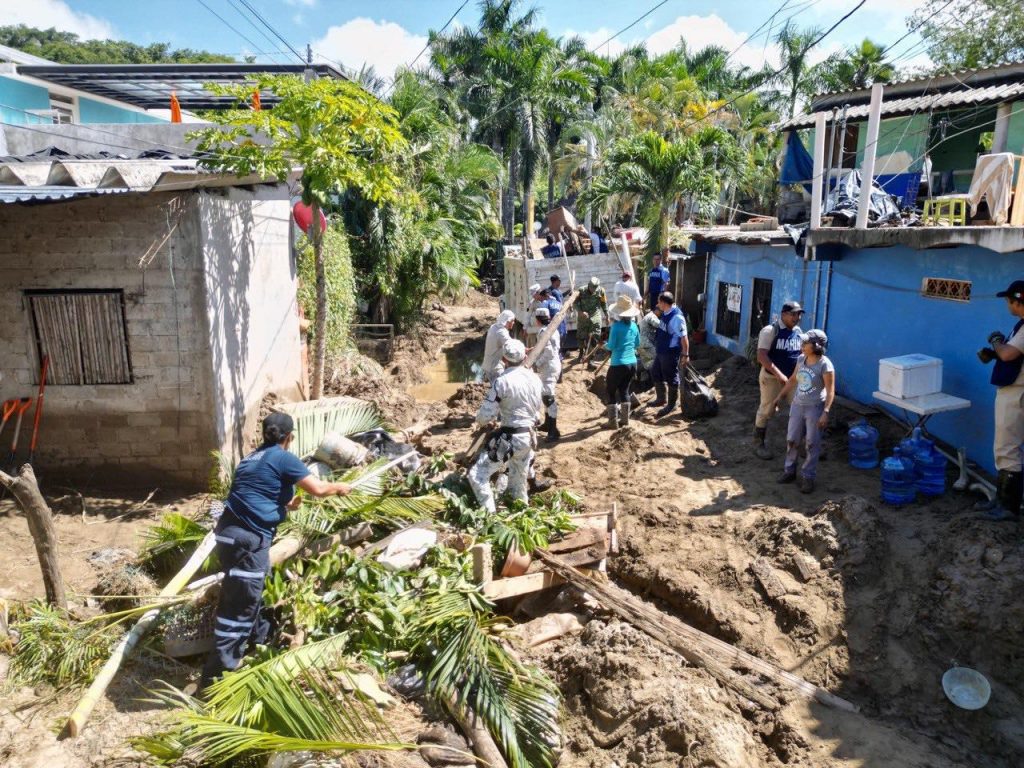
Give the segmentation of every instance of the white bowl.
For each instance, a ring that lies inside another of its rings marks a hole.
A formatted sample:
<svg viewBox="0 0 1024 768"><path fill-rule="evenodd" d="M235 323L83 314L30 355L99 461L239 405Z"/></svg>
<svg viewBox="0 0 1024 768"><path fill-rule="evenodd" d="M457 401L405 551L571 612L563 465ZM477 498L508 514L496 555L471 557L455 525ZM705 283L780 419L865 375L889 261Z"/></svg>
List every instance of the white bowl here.
<svg viewBox="0 0 1024 768"><path fill-rule="evenodd" d="M945 672L942 678L942 683L945 694L956 706L968 710L975 710L983 708L988 702L991 695L991 686L985 677L975 670L964 667L953 667Z"/></svg>

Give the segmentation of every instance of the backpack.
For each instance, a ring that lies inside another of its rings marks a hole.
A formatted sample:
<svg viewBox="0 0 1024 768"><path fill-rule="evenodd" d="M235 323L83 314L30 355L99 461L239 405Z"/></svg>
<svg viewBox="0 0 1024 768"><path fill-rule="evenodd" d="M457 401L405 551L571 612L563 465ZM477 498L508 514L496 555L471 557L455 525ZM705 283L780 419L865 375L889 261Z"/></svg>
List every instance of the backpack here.
<svg viewBox="0 0 1024 768"><path fill-rule="evenodd" d="M681 383L681 406L683 414L688 418L712 417L718 415L719 403L707 381L688 363L683 371L683 379Z"/></svg>

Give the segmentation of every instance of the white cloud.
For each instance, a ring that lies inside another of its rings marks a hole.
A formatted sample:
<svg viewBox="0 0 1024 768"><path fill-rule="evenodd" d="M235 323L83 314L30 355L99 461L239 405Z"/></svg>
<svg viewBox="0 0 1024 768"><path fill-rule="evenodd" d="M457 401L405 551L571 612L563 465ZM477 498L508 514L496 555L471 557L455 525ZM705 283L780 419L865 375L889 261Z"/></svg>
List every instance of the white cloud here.
<svg viewBox="0 0 1024 768"><path fill-rule="evenodd" d="M297 26L303 26L305 21L304 15L301 13L297 13L292 16L292 22Z"/></svg>
<svg viewBox="0 0 1024 768"><path fill-rule="evenodd" d="M730 62L759 69L766 59L771 63L778 61L772 45L766 49L761 45L755 45L756 41L744 43L748 35L733 30L729 24L716 14L705 16L679 16L673 22L651 34L646 41L648 49L652 54L661 54L673 49L679 44L680 39L684 40L691 51L696 51L710 45L720 46L730 52L735 51Z"/></svg>
<svg viewBox="0 0 1024 768"><path fill-rule="evenodd" d="M295 6L312 7L315 5L317 0L285 0L286 4L291 6Z"/></svg>
<svg viewBox="0 0 1024 768"><path fill-rule="evenodd" d="M79 35L83 39L109 39L115 37L114 27L108 21L74 10L61 0L34 0L30 3L23 0L0 0L0 17L5 25L16 25L21 24L44 29L52 27Z"/></svg>
<svg viewBox="0 0 1024 768"><path fill-rule="evenodd" d="M616 31L603 27L593 31L577 32L571 29L567 30L564 34L565 38L580 37L589 49L593 50L600 55L614 57L626 50L626 46L618 37L603 46L602 43L614 35Z"/></svg>
<svg viewBox="0 0 1024 768"><path fill-rule="evenodd" d="M312 46L318 55L338 62L352 70L358 70L365 64L373 67L378 75L391 78L398 66L410 64L427 42L427 37L412 34L396 23L385 21L377 22L367 18L359 17L339 26L331 26L323 37L313 42Z"/></svg>

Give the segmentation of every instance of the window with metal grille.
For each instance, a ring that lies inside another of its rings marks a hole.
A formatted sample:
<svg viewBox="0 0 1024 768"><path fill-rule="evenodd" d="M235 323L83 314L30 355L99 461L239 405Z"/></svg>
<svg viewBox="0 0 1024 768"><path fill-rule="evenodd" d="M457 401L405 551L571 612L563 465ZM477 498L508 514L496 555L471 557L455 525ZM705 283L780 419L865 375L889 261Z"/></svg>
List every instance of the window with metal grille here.
<svg viewBox="0 0 1024 768"><path fill-rule="evenodd" d="M47 384L60 385L127 384L133 382L127 338L123 290L65 290L61 291L27 291L25 295L30 309L34 333L40 359L46 354L49 358Z"/></svg>
<svg viewBox="0 0 1024 768"><path fill-rule="evenodd" d="M969 302L971 297L972 282L965 280L926 277L922 281L922 294L926 297L945 299L954 301Z"/></svg>
<svg viewBox="0 0 1024 768"><path fill-rule="evenodd" d="M742 286L719 281L718 286L718 297L716 315L715 333L721 336L738 339L740 330L740 312L742 297Z"/></svg>
<svg viewBox="0 0 1024 768"><path fill-rule="evenodd" d="M757 336L762 328L769 324L771 320L771 308L773 288L773 281L768 279L753 278L753 294L750 317L749 330L751 336Z"/></svg>

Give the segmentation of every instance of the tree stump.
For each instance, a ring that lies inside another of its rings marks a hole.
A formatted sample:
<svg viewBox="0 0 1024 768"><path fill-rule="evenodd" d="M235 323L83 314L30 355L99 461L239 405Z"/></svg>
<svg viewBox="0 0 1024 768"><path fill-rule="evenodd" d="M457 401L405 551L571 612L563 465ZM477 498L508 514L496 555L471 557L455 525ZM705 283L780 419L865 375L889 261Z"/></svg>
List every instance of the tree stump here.
<svg viewBox="0 0 1024 768"><path fill-rule="evenodd" d="M0 484L12 493L19 507L25 514L34 543L42 572L47 602L51 605L63 610L68 608L59 563L58 540L52 517L52 513L41 494L31 465L24 463L17 476L12 477L0 470Z"/></svg>

